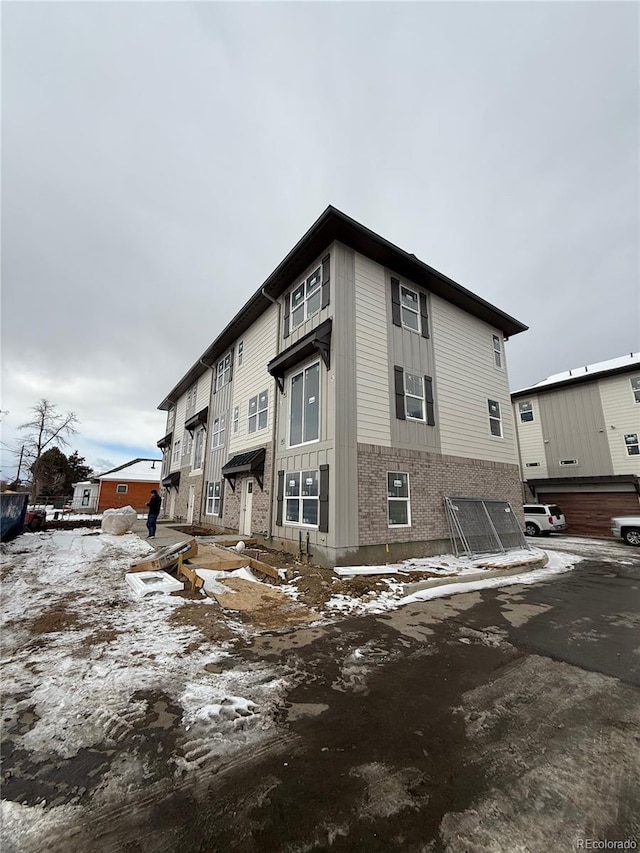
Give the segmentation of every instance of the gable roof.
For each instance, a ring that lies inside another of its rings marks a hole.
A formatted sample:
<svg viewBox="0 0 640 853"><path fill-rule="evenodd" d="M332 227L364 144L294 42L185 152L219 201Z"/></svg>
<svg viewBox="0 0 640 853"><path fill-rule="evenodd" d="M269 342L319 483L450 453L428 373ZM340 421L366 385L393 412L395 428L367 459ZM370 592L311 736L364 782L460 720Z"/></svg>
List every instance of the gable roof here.
<svg viewBox="0 0 640 853"><path fill-rule="evenodd" d="M100 480L112 481L115 480L122 481L159 483L160 479L162 459L152 459L136 458L136 459L98 475L93 479L94 483Z"/></svg>
<svg viewBox="0 0 640 853"><path fill-rule="evenodd" d="M514 399L537 392L544 392L562 387L591 381L618 374L631 373L635 370L640 371L640 352L634 353L594 364L571 369L551 376L529 387L512 392L511 397Z"/></svg>
<svg viewBox="0 0 640 853"><path fill-rule="evenodd" d="M158 407L162 410L169 410L206 369L214 364L246 329L272 304L270 298L278 298L334 240L340 242L384 266L502 331L507 337L525 331L528 327L420 260L415 255L406 252L337 209L329 205L261 286L228 324L199 359L173 388Z"/></svg>

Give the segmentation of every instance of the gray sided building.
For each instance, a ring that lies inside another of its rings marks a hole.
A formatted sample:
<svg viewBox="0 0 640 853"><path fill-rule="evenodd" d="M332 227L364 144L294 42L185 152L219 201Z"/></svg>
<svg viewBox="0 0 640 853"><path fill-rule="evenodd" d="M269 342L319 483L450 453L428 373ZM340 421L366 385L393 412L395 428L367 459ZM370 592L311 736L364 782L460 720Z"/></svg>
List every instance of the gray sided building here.
<svg viewBox="0 0 640 853"><path fill-rule="evenodd" d="M160 404L168 413L163 474L168 517L255 536L276 547L310 553L314 561L329 565L385 561L449 550L449 535L443 501L446 495L505 499L521 514L521 490L515 429L509 391L504 342L527 327L330 206ZM194 456L196 439L204 449L202 461Z"/></svg>

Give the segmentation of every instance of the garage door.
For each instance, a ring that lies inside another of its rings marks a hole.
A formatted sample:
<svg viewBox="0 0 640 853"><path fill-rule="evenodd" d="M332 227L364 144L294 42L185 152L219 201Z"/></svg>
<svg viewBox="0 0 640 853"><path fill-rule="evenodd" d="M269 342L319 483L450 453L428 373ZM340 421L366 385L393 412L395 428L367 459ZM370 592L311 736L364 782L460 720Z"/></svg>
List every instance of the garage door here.
<svg viewBox="0 0 640 853"><path fill-rule="evenodd" d="M640 514L640 504L636 493L608 492L597 493L587 492L538 492L538 502L548 504L554 503L558 505L565 515L568 527L567 533L577 535L610 536L610 517L618 515Z"/></svg>

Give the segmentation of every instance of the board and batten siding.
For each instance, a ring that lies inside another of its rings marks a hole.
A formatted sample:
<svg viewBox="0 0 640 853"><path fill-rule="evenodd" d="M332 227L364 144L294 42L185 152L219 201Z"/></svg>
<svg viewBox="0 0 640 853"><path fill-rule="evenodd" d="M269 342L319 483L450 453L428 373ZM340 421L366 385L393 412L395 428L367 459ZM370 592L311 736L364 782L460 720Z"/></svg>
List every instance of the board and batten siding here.
<svg viewBox="0 0 640 853"><path fill-rule="evenodd" d="M390 392L387 366L389 359L387 331L387 297L384 267L359 254L355 253L355 334L356 354L357 442L387 446L391 445L390 402Z"/></svg>
<svg viewBox="0 0 640 853"><path fill-rule="evenodd" d="M624 435L634 433L640 435L640 404L635 402L630 381L632 376L640 376L640 369L635 373L609 377L599 380L598 384L604 419L604 427L608 443L614 475L631 474L640 475L640 456L627 454Z"/></svg>
<svg viewBox="0 0 640 853"><path fill-rule="evenodd" d="M539 401L545 438L545 447L549 477L568 477L612 475L613 471L605 430L604 418L597 383L589 383L550 391L540 396ZM576 465L560 464L570 460L576 460Z"/></svg>
<svg viewBox="0 0 640 853"><path fill-rule="evenodd" d="M236 343L233 372L233 395L228 416L229 439L228 446L230 456L272 441L275 396L278 392L276 383L267 370L268 363L277 353L277 330L278 308L271 304ZM248 412L249 400L264 391L268 391L268 415L266 428L252 433L248 433ZM237 433L233 434L233 410L239 406L239 428ZM242 364L238 366L237 347L239 340L243 340L243 353Z"/></svg>
<svg viewBox="0 0 640 853"><path fill-rule="evenodd" d="M185 392L178 400L175 409L175 419L171 444L170 469L171 472L180 470L182 463L182 453L184 438L184 430L187 394ZM173 460L173 446L176 440L180 440L181 444L181 450L179 458L175 463Z"/></svg>
<svg viewBox="0 0 640 853"><path fill-rule="evenodd" d="M501 333L484 322L440 298L431 294L432 331L435 362L435 378L442 454L517 464L518 458L504 349L502 368L495 367L492 336ZM503 438L491 436L487 399L500 402Z"/></svg>
<svg viewBox="0 0 640 853"><path fill-rule="evenodd" d="M548 477L543 432L540 409L537 397L529 397L516 399L513 404L513 415L517 433L520 461L522 480L530 479L543 478ZM520 421L519 405L522 402L532 402L533 421L525 422Z"/></svg>

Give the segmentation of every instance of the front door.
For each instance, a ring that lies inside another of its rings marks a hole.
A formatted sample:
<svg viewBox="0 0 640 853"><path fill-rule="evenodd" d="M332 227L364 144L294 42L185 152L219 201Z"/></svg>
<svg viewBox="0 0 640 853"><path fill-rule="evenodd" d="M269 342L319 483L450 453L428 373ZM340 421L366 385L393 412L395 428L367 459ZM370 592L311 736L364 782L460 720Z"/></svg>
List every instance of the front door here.
<svg viewBox="0 0 640 853"><path fill-rule="evenodd" d="M190 485L189 487L187 509L187 524L193 524L194 509L195 499L195 485Z"/></svg>
<svg viewBox="0 0 640 853"><path fill-rule="evenodd" d="M240 527L239 532L244 535L251 535L251 529L252 499L254 479L249 478L244 481L242 489L242 495L240 519Z"/></svg>

